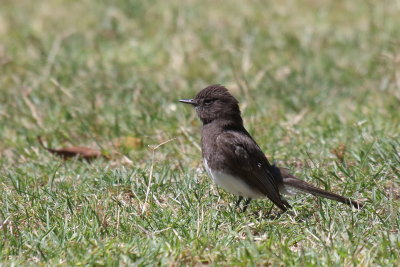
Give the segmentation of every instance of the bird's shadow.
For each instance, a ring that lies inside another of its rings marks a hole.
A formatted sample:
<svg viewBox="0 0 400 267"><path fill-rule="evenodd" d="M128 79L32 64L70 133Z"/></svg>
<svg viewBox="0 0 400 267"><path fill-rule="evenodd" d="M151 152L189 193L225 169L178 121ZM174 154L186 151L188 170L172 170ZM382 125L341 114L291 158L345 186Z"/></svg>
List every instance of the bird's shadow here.
<svg viewBox="0 0 400 267"><path fill-rule="evenodd" d="M295 210L289 210L284 212L280 210L274 209L274 206L271 206L268 211L269 212L264 213L263 210L254 210L250 212L248 210L247 213L248 214L255 219L261 221L265 220L274 221L279 220L281 217L286 216L290 216L292 221L299 222L304 222L315 214L315 212L309 211L305 209L300 213ZM242 213L246 216L246 212L238 211L236 211Z"/></svg>

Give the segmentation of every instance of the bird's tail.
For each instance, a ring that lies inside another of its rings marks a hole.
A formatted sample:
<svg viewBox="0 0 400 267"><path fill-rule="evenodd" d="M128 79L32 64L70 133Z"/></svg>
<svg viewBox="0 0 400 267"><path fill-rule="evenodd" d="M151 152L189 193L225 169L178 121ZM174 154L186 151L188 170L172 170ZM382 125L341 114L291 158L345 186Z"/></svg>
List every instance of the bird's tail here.
<svg viewBox="0 0 400 267"><path fill-rule="evenodd" d="M283 186L282 191L289 193L289 194L294 192L299 191L304 193L308 193L316 196L334 200L354 207L358 209L362 208L363 204L359 202L350 199L334 193L323 190L312 185L289 174L289 175L283 177Z"/></svg>

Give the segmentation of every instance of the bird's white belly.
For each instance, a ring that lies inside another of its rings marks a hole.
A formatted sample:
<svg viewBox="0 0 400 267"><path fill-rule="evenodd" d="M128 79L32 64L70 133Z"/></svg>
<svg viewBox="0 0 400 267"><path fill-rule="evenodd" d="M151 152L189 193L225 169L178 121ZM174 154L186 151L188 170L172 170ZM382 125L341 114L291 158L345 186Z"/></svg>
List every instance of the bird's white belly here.
<svg viewBox="0 0 400 267"><path fill-rule="evenodd" d="M239 178L237 178L229 174L218 171L214 171L210 169L208 165L206 160L204 160L204 165L209 175L214 181L218 185L230 192L236 195L248 198L264 198L264 195L258 191L253 189L249 186L243 181Z"/></svg>

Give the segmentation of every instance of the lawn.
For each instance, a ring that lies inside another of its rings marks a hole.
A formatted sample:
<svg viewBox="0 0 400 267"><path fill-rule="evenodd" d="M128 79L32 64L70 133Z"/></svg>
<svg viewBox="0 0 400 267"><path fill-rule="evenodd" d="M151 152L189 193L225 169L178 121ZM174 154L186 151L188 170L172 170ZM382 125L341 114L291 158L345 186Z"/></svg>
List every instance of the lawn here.
<svg viewBox="0 0 400 267"><path fill-rule="evenodd" d="M2 0L0 11L0 266L41 265L59 266L82 265L109 266L187 265L362 266L400 266L400 3L394 0L368 1L289 0L279 1L252 1L168 0L134 1ZM234 208L235 197L212 183L203 168L200 149L200 123L193 109L176 101L192 97L203 87L217 83L224 84L238 98L246 127L272 162L290 168L295 175L320 187L365 202L365 208L357 210L336 202L303 195L291 199L293 211L277 216L280 212L267 200L254 201L244 214ZM38 135L51 148L83 146L99 150L106 156L90 162L75 159L64 161L39 146Z"/></svg>

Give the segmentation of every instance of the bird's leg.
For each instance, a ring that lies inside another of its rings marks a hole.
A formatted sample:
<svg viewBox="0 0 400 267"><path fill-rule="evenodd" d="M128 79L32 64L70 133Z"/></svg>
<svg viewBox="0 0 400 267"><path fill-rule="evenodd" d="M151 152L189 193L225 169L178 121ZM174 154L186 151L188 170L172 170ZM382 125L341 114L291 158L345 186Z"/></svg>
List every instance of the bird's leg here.
<svg viewBox="0 0 400 267"><path fill-rule="evenodd" d="M247 198L245 202L243 207L242 212L245 212L247 208L248 207L250 202L251 202L252 199L251 198Z"/></svg>
<svg viewBox="0 0 400 267"><path fill-rule="evenodd" d="M240 195L235 205L235 208L237 208L242 200L243 200L243 197L241 196Z"/></svg>

